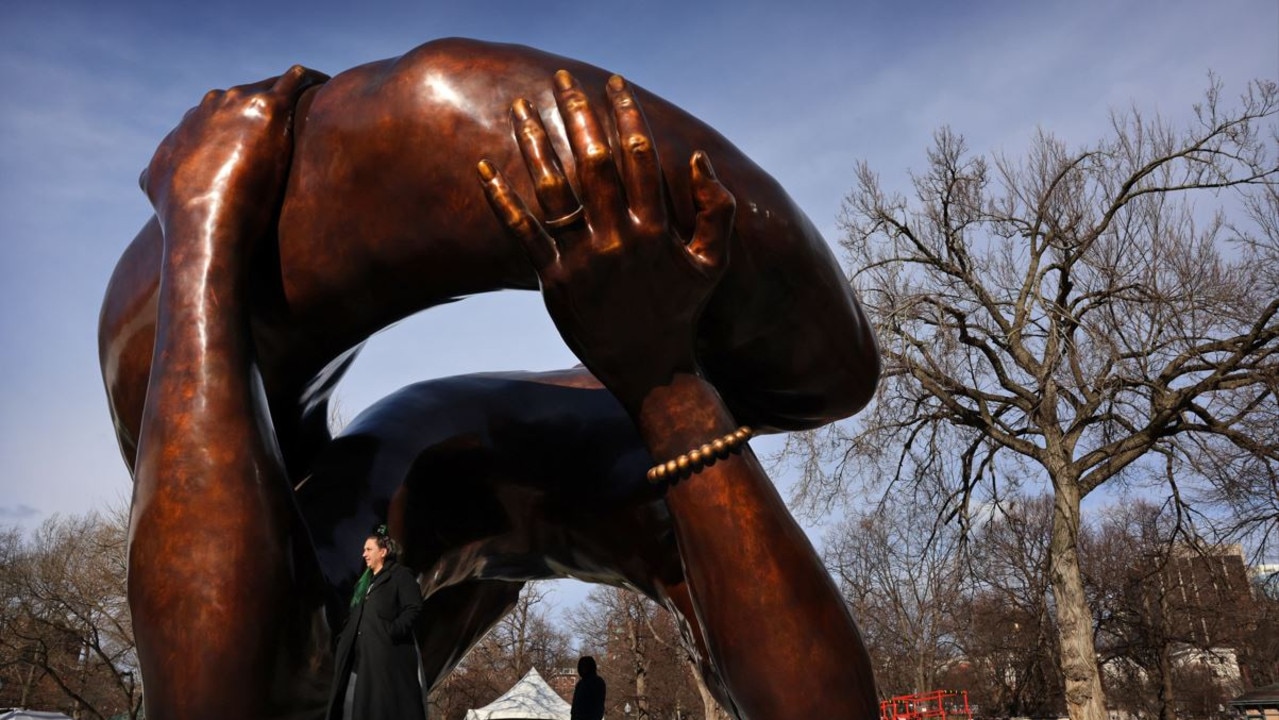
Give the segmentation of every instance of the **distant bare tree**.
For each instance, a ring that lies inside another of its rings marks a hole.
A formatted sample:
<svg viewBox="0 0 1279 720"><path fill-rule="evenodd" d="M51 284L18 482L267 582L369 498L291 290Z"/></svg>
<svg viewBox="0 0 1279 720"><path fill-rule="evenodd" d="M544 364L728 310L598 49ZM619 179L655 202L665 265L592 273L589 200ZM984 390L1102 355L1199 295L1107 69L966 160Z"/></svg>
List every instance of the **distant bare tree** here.
<svg viewBox="0 0 1279 720"><path fill-rule="evenodd" d="M1251 688L1263 687L1279 682L1279 573L1255 579L1253 592L1257 608L1256 629L1242 659L1245 686Z"/></svg>
<svg viewBox="0 0 1279 720"><path fill-rule="evenodd" d="M853 475L908 482L938 461L937 449L963 447L946 515L964 519L969 501L1014 475L1026 474L1051 488L1054 504L1050 551L1050 573L1067 707L1073 720L1105 720L1105 707L1078 554L1082 499L1102 486L1122 479L1159 485L1188 512L1193 512L1191 488L1245 505L1235 472L1214 473L1214 466L1251 467L1247 477L1257 485L1273 484L1279 453L1274 434L1258 435L1258 428L1273 427L1279 359L1279 221L1275 221L1274 119L1279 108L1279 88L1269 80L1252 83L1236 107L1226 107L1216 78L1185 129L1135 111L1114 114L1109 136L1078 151L1042 131L1022 158L972 156L961 136L946 128L938 132L924 171L914 176L914 201L885 189L869 166L861 164L842 219L852 278L876 323L885 365L878 400L862 418L795 441L807 474L800 490L810 501L841 495Z"/></svg>
<svg viewBox="0 0 1279 720"><path fill-rule="evenodd" d="M483 640L477 650L480 654L493 658L503 657L504 661L490 662L490 666L506 664L509 668L511 684L535 667L544 672L571 663L572 655L570 639L567 633L555 625L550 615L552 608L548 599L549 587L545 582L533 582L526 585L515 606Z"/></svg>
<svg viewBox="0 0 1279 720"><path fill-rule="evenodd" d="M640 720L655 720L659 718L701 718L706 711L702 702L710 696L699 694L694 675L695 670L672 614L638 593L624 588L601 586L592 590L571 624L582 643L582 650L595 656L601 674L608 683L606 717L624 717L626 705L632 708L629 716Z"/></svg>
<svg viewBox="0 0 1279 720"><path fill-rule="evenodd" d="M15 530L0 535L0 605L0 675L4 680L0 705L56 707L77 718L90 717L101 720L121 714L136 719L141 710L142 689L137 680L133 634L125 598L127 513L121 508L103 515L94 512L83 516L55 517L42 524L25 543Z"/></svg>
<svg viewBox="0 0 1279 720"><path fill-rule="evenodd" d="M1095 528L1085 528L1080 545L1086 584L1096 609L1098 625L1098 650L1107 670L1107 686L1113 690L1113 705L1129 712L1166 720L1217 717L1228 699L1243 690L1233 672L1239 660L1248 657L1261 620L1240 547L1179 542L1178 518L1169 505L1161 506L1139 499L1111 506ZM1214 667L1231 671L1214 674Z"/></svg>
<svg viewBox="0 0 1279 720"><path fill-rule="evenodd" d="M863 634L875 666L875 675L881 694L887 696L924 692L938 688L938 676L956 657L954 638L957 608L962 605L965 586L958 528L940 523L935 515L920 512L912 494L886 499L869 510L850 514L826 536L824 560L838 581Z"/></svg>
<svg viewBox="0 0 1279 720"><path fill-rule="evenodd" d="M1056 633L1049 589L1049 542L1053 506L1052 497L1012 494L988 506L969 539L967 557L971 592L957 611L962 620L956 628L956 641L971 670L970 699L982 706L984 715L1017 717L1059 715L1063 709L1063 679L1057 667Z"/></svg>
<svg viewBox="0 0 1279 720"><path fill-rule="evenodd" d="M432 716L452 720L460 720L468 709L488 704L505 692L535 666L542 673L574 663L569 636L552 621L547 585L542 582L531 582L525 586L514 608L475 645L456 669L432 691L429 700Z"/></svg>

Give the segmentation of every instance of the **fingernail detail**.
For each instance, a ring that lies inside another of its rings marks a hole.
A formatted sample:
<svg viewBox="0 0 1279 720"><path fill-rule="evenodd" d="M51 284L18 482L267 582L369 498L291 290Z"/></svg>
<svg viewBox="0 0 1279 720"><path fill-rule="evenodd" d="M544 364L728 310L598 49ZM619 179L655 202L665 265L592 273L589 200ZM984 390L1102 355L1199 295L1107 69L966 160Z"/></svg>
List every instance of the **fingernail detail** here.
<svg viewBox="0 0 1279 720"><path fill-rule="evenodd" d="M716 175L707 154L701 151L697 151L693 160L698 164L700 170L711 179L715 179Z"/></svg>

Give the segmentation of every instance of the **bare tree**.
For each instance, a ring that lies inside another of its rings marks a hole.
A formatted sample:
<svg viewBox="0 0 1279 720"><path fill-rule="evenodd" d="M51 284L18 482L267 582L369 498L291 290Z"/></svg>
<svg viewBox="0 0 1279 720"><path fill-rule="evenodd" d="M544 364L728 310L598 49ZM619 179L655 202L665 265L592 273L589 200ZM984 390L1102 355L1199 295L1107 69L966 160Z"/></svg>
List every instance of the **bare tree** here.
<svg viewBox="0 0 1279 720"><path fill-rule="evenodd" d="M1179 717L1209 718L1219 714L1218 707L1242 690L1237 673L1239 660L1248 657L1261 620L1240 547L1178 541L1178 518L1171 508L1136 499L1111 507L1095 529L1087 529L1081 536L1081 551L1089 594L1096 598L1100 655L1107 668L1107 686L1120 686L1114 705L1130 712L1170 720Z"/></svg>
<svg viewBox="0 0 1279 720"><path fill-rule="evenodd" d="M140 713L142 689L137 682L134 639L125 598L127 513L119 508L105 516L93 513L83 516L50 518L24 544L16 532L5 533L0 541L4 562L0 564L0 589L4 608L0 617L0 669L5 681L5 697L11 705L56 707L77 718L88 717L103 719L122 713L133 719Z"/></svg>
<svg viewBox="0 0 1279 720"><path fill-rule="evenodd" d="M591 591L572 624L585 652L593 653L609 688L606 713L610 717L632 717L642 720L661 718L696 718L719 710L712 700L704 707L703 702L710 698L709 693L699 693L695 678L695 665L671 613L636 592L623 588L601 586Z"/></svg>
<svg viewBox="0 0 1279 720"><path fill-rule="evenodd" d="M970 591L960 609L956 641L971 671L970 698L983 708L983 713L999 716L1057 716L1063 709L1063 681L1056 662L1056 633L1049 593L1049 539L1053 505L1051 497L1013 494L987 506L971 536L967 554Z"/></svg>
<svg viewBox="0 0 1279 720"><path fill-rule="evenodd" d="M1048 539L1053 507L1051 497L1010 495L984 507L966 535L954 524L945 524L931 510L931 498L914 493L922 484L914 483L887 497L874 508L851 513L826 537L826 562L839 581L862 630L875 665L877 682L886 697L962 686L985 716L1045 716L1059 714L1063 708L1061 675L1056 669L1056 633L1048 590Z"/></svg>
<svg viewBox="0 0 1279 720"><path fill-rule="evenodd" d="M1109 482L1155 482L1191 512L1187 485L1234 482L1235 477L1205 473L1204 453L1244 458L1264 469L1252 477L1272 480L1279 453L1273 437L1254 434L1274 411L1279 351L1279 296L1275 290L1277 222L1267 214L1279 175L1273 156L1279 92L1274 82L1254 82L1233 109L1225 107L1216 78L1185 129L1135 111L1113 114L1110 136L1077 152L1042 131L1021 160L972 156L961 136L946 128L938 132L924 172L914 176L914 201L884 189L872 169L861 164L841 222L853 279L877 325L885 366L878 400L857 425L840 425L803 442L824 456L805 461L808 499L841 494L854 472L907 481L937 461L935 449L961 445L960 470L944 513L964 519L970 500L1023 472L1050 487L1054 501L1049 566L1067 707L1073 720L1104 720L1105 708L1077 549L1083 498Z"/></svg>
<svg viewBox="0 0 1279 720"><path fill-rule="evenodd" d="M1256 629L1245 649L1241 662L1244 673L1244 686L1253 688L1262 687L1279 682L1279 573L1254 579L1253 592L1257 608Z"/></svg>
<svg viewBox="0 0 1279 720"><path fill-rule="evenodd" d="M552 608L548 599L548 586L543 582L533 582L526 585L515 606L486 637L480 644L483 652L495 655L490 649L498 651L509 668L512 683L536 666L544 672L570 663L571 652L569 636L554 624L550 616Z"/></svg>
<svg viewBox="0 0 1279 720"><path fill-rule="evenodd" d="M937 688L939 674L956 658L954 641L955 611L963 603L964 577L958 529L939 523L935 515L920 512L912 494L887 498L870 510L849 515L826 536L824 559L839 584L861 629L875 667L875 678L882 694L889 696L923 692Z"/></svg>
<svg viewBox="0 0 1279 720"><path fill-rule="evenodd" d="M454 720L464 717L466 710L488 704L505 692L532 668L537 668L541 674L572 663L570 637L554 623L550 615L552 608L548 599L548 588L544 582L530 582L524 587L514 608L497 623L471 650L455 670L433 690L428 699L432 715Z"/></svg>

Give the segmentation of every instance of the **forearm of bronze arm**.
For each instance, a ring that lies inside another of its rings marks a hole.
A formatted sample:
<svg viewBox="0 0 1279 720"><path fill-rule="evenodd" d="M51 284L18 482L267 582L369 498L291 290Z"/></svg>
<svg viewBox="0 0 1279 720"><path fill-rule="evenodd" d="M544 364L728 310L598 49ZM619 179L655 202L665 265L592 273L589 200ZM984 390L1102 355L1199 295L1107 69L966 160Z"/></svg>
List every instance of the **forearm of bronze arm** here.
<svg viewBox="0 0 1279 720"><path fill-rule="evenodd" d="M752 717L810 717L815 716L874 717L877 700L868 658L858 632L837 589L812 546L748 446L743 442L735 451L676 476L665 495L674 521L687 581L697 613L705 627L708 650L743 712ZM738 429L713 386L697 376L677 376L673 383L649 392L634 416L655 461L666 462ZM773 675L778 667L808 668L779 683ZM759 647L770 647L770 661L757 661Z"/></svg>

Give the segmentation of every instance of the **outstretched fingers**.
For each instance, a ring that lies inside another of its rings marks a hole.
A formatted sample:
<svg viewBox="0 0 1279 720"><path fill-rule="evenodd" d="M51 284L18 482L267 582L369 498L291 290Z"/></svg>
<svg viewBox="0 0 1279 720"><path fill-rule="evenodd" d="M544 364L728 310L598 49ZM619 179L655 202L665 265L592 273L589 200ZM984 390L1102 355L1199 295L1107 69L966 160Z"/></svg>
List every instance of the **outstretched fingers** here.
<svg viewBox="0 0 1279 720"><path fill-rule="evenodd" d="M544 224L549 228L566 227L580 219L582 205L565 175L561 164L536 108L528 100L521 98L514 102L511 109L511 123L537 198L543 210Z"/></svg>
<svg viewBox="0 0 1279 720"><path fill-rule="evenodd" d="M567 136L574 156L588 221L597 221L601 219L623 217L626 212L625 201L605 129L594 112L585 92L575 78L567 70L558 70L554 76L555 94L558 108L563 119Z"/></svg>
<svg viewBox="0 0 1279 720"><path fill-rule="evenodd" d="M621 76L613 74L608 81L607 90L612 106L620 143L622 179L631 214L641 225L653 228L665 228L667 217L660 163L651 131L633 90Z"/></svg>
<svg viewBox="0 0 1279 720"><path fill-rule="evenodd" d="M717 178L707 155L701 151L696 151L690 161L693 196L697 211L694 236L685 249L696 263L710 271L722 271L726 265L729 242L735 217L735 199Z"/></svg>
<svg viewBox="0 0 1279 720"><path fill-rule="evenodd" d="M718 180L705 153L695 153L691 161L692 194L697 211L694 237L685 244L670 226L661 166L653 136L634 90L618 75L610 77L606 87L618 141L617 163L605 127L592 108L583 88L571 74L561 69L554 77L555 98L575 161L579 192L570 183L537 109L526 99L517 99L509 110L512 128L544 219L540 223L523 199L489 160L481 160L477 168L487 199L498 219L519 241L543 281L575 253L614 249L627 244L630 239L665 237L711 280L725 268L735 209L734 197ZM593 249L578 249L579 241Z"/></svg>
<svg viewBox="0 0 1279 720"><path fill-rule="evenodd" d="M487 159L478 161L477 170L488 201L496 216L520 242L539 276L553 266L558 257L554 243L531 214L520 195L511 187L502 173Z"/></svg>

